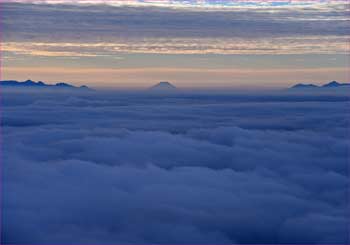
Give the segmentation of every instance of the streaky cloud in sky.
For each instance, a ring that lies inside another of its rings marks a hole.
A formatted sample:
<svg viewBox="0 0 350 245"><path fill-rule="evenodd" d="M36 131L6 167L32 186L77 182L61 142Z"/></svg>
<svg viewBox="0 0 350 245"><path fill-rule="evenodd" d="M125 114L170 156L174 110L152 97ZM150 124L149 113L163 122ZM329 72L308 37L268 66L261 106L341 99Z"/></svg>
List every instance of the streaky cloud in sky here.
<svg viewBox="0 0 350 245"><path fill-rule="evenodd" d="M222 74L221 69L249 69L253 66L259 69L274 70L279 67L293 64L292 69L319 65L327 70L341 69L340 73L331 73L320 81L320 74L304 76L302 80L313 82L323 82L336 79L346 82L349 78L345 69L349 64L347 57L350 37L349 32L350 11L345 1L155 1L30 1L2 1L2 55L5 78L24 80L32 76L26 69L33 67L32 75L39 79L35 64L45 67L50 71L54 66L58 70L69 65L77 70L99 68L103 67L116 69L113 73L126 69L132 70L142 68L171 68L175 70L183 70L184 63L189 68L197 69L199 63L205 74L212 73L211 77L195 78L190 75L183 81L176 79L186 74L160 76L162 71L155 71L153 78L147 73L130 73L126 79L123 74L104 78L104 84L120 83L145 84L158 79L165 80L172 78L177 82L194 84L206 80L212 80L213 86L237 82L237 76L218 79L210 70L218 69L217 74ZM250 85L254 79L256 84L277 82L278 73L264 81L260 81L258 77L251 73ZM67 80L84 84L83 74ZM296 78L287 77L285 81L278 81L284 85L301 77L296 74ZM52 73L47 75L46 80L55 81L61 79ZM265 57L266 62L257 62L257 56ZM100 80L96 75L85 80ZM127 80L114 80L121 77Z"/></svg>
<svg viewBox="0 0 350 245"><path fill-rule="evenodd" d="M313 36L305 36L300 38L282 37L278 37L273 39L267 38L262 38L258 39L252 38L223 38L219 39L215 38L161 38L157 39L151 38L145 38L141 40L136 38L111 42L92 43L40 42L7 42L2 45L2 51L24 55L39 56L70 57L114 56L123 53L162 54L315 54L342 54L348 49L347 42L350 36L329 36L321 40L317 37Z"/></svg>
<svg viewBox="0 0 350 245"><path fill-rule="evenodd" d="M6 0L9 2L21 2L41 4L103 4L115 6L131 5L132 6L156 6L179 7L223 7L267 7L282 7L311 6L328 4L333 3L346 3L346 0L277 0L263 0L265 1L257 0Z"/></svg>
<svg viewBox="0 0 350 245"><path fill-rule="evenodd" d="M4 51L53 56L61 51L63 56L81 52L84 57L84 49L91 48L96 49L95 53L109 53L113 55L117 52L162 53L186 54L191 53L204 54L208 53L229 54L264 54L343 53L347 52L349 12L344 4L336 4L326 5L322 11L316 7L306 7L302 10L293 8L285 9L280 9L276 7L224 11L215 9L210 11L197 9L183 10L152 7L109 7L101 5L96 6L40 5L7 3L3 5L3 15Z"/></svg>

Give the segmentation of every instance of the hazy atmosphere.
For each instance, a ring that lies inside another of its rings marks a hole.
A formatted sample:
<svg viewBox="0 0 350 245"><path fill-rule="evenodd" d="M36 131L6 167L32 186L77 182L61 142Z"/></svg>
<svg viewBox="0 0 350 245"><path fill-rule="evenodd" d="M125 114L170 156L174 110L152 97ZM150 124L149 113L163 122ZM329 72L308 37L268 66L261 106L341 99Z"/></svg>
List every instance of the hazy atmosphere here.
<svg viewBox="0 0 350 245"><path fill-rule="evenodd" d="M1 38L1 79L0 84L1 106L1 244L82 244L93 245L144 244L349 244L350 102L349 41L349 3L345 1L314 1L146 0L76 0L17 0L0 2Z"/></svg>

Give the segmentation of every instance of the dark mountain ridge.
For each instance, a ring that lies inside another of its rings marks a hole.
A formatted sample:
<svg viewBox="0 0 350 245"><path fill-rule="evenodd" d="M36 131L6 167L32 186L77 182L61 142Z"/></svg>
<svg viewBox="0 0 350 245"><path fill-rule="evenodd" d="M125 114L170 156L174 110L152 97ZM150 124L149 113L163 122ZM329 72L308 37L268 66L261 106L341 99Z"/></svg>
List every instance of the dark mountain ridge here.
<svg viewBox="0 0 350 245"><path fill-rule="evenodd" d="M0 85L1 87L14 88L45 88L64 89L78 89L83 90L81 89L87 90L91 90L90 88L84 85L79 87L66 83L62 82L54 84L47 84L41 81L36 82L31 80L27 80L22 82L14 80L3 80L5 81L0 81Z"/></svg>
<svg viewBox="0 0 350 245"><path fill-rule="evenodd" d="M346 87L350 88L350 83L340 83L336 81L333 81L326 84L320 86L313 84L307 84L299 83L289 88L292 89L326 89L335 88Z"/></svg>
<svg viewBox="0 0 350 245"><path fill-rule="evenodd" d="M151 87L150 86L150 90L155 91L175 91L177 88L169 82L166 81L162 81L157 84Z"/></svg>

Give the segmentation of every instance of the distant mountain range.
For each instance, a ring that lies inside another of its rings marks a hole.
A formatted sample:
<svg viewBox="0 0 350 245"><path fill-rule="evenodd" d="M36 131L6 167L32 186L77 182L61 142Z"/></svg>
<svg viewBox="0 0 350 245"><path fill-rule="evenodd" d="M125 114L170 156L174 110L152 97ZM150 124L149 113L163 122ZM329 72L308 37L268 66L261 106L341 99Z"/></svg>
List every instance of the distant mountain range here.
<svg viewBox="0 0 350 245"><path fill-rule="evenodd" d="M331 89L343 87L350 88L350 83L340 83L336 81L333 81L326 84L320 86L312 84L306 84L300 83L295 85L289 88L292 89Z"/></svg>
<svg viewBox="0 0 350 245"><path fill-rule="evenodd" d="M36 82L31 80L22 81L10 80L0 81L0 87L7 88L45 88L71 90L71 89L75 90L84 91L82 90L90 91L94 90L84 85L82 86L75 86L68 83L61 82L54 84L47 84L41 81ZM299 83L289 88L289 90L305 90L309 91L316 90L320 91L321 90L325 91L330 90L334 90L339 91L339 89L345 88L350 89L350 83L340 83L336 81L333 81L323 85L317 85L310 83L306 84L302 83ZM178 90L174 85L166 81L162 81L149 88L149 91L160 92L174 92Z"/></svg>
<svg viewBox="0 0 350 245"><path fill-rule="evenodd" d="M176 90L177 88L169 82L165 81L163 81L149 88L149 90L153 91L166 92L171 92Z"/></svg>
<svg viewBox="0 0 350 245"><path fill-rule="evenodd" d="M1 87L14 88L45 88L64 89L72 89L89 90L93 90L88 87L84 85L79 87L71 85L71 84L60 82L61 83L51 84L47 84L41 81L36 82L31 80L27 80L22 82L14 80L3 80L5 81L0 81L0 85Z"/></svg>

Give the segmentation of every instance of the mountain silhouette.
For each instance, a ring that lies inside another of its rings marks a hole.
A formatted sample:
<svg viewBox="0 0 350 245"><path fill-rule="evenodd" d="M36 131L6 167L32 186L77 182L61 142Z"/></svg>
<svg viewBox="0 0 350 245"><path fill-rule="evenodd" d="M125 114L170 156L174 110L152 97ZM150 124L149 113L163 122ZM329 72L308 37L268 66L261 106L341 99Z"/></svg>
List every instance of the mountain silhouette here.
<svg viewBox="0 0 350 245"><path fill-rule="evenodd" d="M155 91L175 91L177 88L169 82L165 81L163 81L151 87L150 86L150 90Z"/></svg>
<svg viewBox="0 0 350 245"><path fill-rule="evenodd" d="M350 83L340 83L336 81L331 81L333 82L330 82L326 84L325 84L321 87L328 88L337 87L350 86Z"/></svg>
<svg viewBox="0 0 350 245"><path fill-rule="evenodd" d="M313 84L306 84L300 83L295 85L289 88L292 89L308 89L306 90L315 89L319 90L330 89L334 89L344 87L350 88L350 83L340 83L336 81L333 81L326 84L320 86Z"/></svg>
<svg viewBox="0 0 350 245"><path fill-rule="evenodd" d="M304 84L300 83L298 84L297 84L291 87L293 89L308 89L317 88L319 87L313 84Z"/></svg>
<svg viewBox="0 0 350 245"><path fill-rule="evenodd" d="M14 80L3 80L5 81L0 81L0 86L2 87L15 88L46 88L65 89L80 89L91 90L90 88L84 85L79 87L71 85L71 84L60 82L61 83L51 84L47 84L41 81L36 82L31 80L27 80L22 82Z"/></svg>

